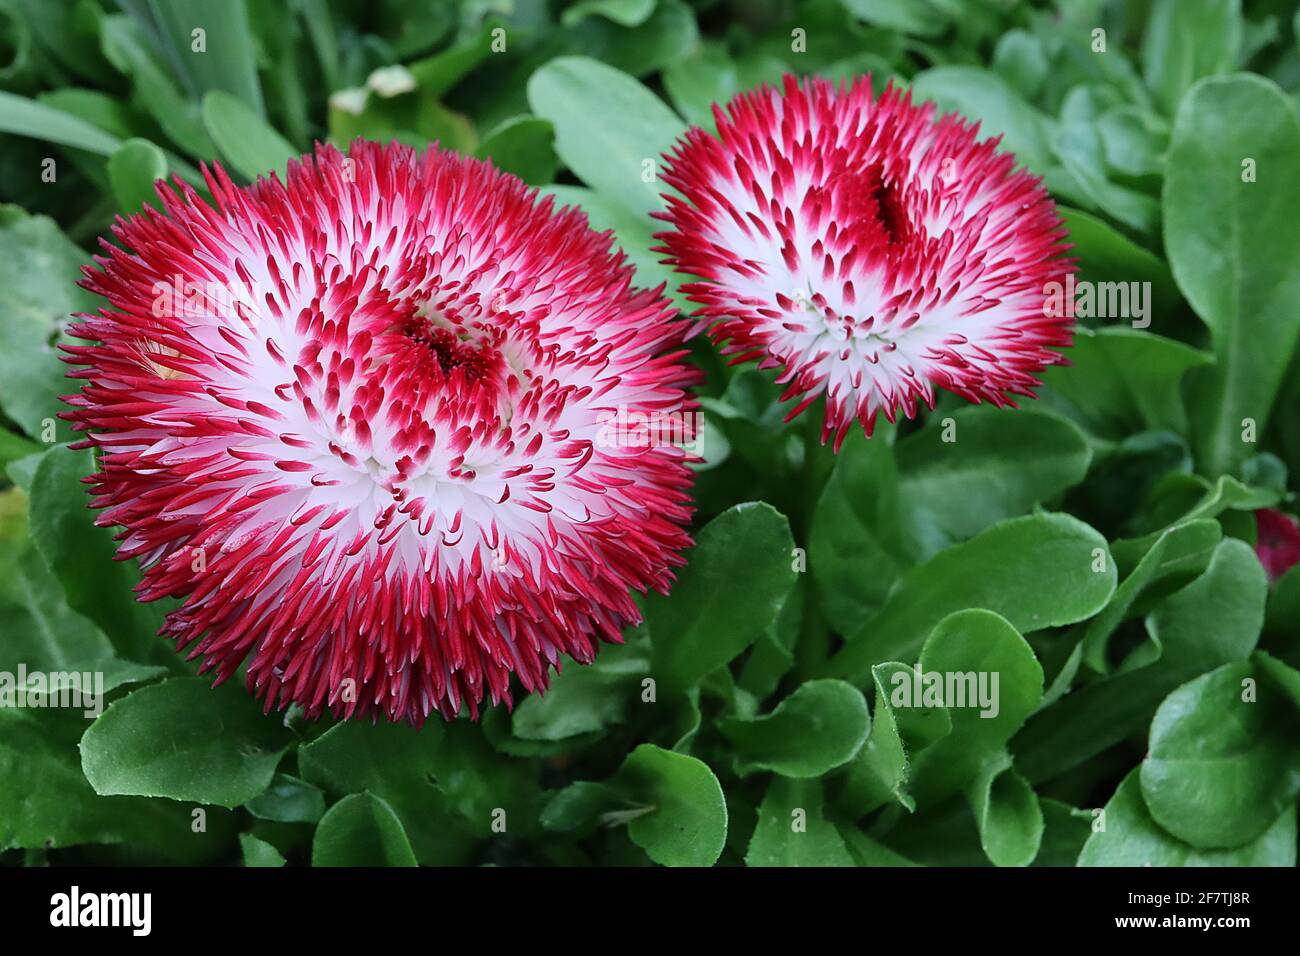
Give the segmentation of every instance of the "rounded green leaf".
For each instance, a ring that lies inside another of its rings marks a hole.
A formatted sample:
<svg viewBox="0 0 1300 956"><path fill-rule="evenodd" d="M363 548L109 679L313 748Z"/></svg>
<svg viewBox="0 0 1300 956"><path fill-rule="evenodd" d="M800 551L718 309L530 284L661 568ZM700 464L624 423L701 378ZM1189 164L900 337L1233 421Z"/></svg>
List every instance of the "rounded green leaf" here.
<svg viewBox="0 0 1300 956"><path fill-rule="evenodd" d="M984 608L1002 615L1017 631L1026 632L1083 621L1105 606L1116 586L1116 569L1104 538L1088 525L1066 514L1041 513L1001 522L963 544L951 546L903 575L885 604L827 665L825 673L864 687L876 662L914 660L930 631L949 613L968 608Z"/></svg>
<svg viewBox="0 0 1300 956"><path fill-rule="evenodd" d="M583 57L559 57L534 72L527 85L528 99L534 113L551 121L555 128L555 150L568 168L590 187L642 217L663 206L657 172L660 158L686 130L685 124L654 94L634 78L606 64Z"/></svg>
<svg viewBox="0 0 1300 956"><path fill-rule="evenodd" d="M794 545L786 518L766 503L747 503L734 506L703 527L670 596L654 595L647 599L645 613L652 640L652 675L664 691L679 692L698 684L707 674L733 660L775 621L795 580Z"/></svg>
<svg viewBox="0 0 1300 956"><path fill-rule="evenodd" d="M89 728L81 739L82 769L97 793L163 797L229 807L237 806L264 792L291 738L280 717L264 715L256 701L242 688L228 684L214 689L205 678L177 678L139 689L112 704Z"/></svg>
<svg viewBox="0 0 1300 956"><path fill-rule="evenodd" d="M1037 796L1026 780L1005 761L991 763L969 789L968 796L980 835L981 845L990 861L998 866L1027 866L1038 855L1044 832L1043 812Z"/></svg>
<svg viewBox="0 0 1300 956"><path fill-rule="evenodd" d="M149 140L134 138L125 142L110 158L108 164L109 179L120 210L127 215L139 213L146 206L158 206L154 184L167 176L167 161L161 150Z"/></svg>
<svg viewBox="0 0 1300 956"><path fill-rule="evenodd" d="M795 780L777 776L770 784L759 811L757 825L746 852L745 863L752 867L768 866L831 867L855 866L855 862L835 825L825 819L822 812L823 800L821 784L818 780Z"/></svg>
<svg viewBox="0 0 1300 956"><path fill-rule="evenodd" d="M82 479L95 468L90 450L72 451L65 446L57 446L44 453L33 478L29 511L32 537L43 558L63 586L68 606L99 624L123 656L139 660L149 660L166 646L154 639L164 617L159 605L145 605L134 600L132 590L140 576L133 565L113 560L116 549L110 530L95 526Z"/></svg>
<svg viewBox="0 0 1300 956"><path fill-rule="evenodd" d="M263 820L286 823L316 823L325 811L325 799L320 789L300 779L283 774L276 774L267 790L247 803L246 808L253 816Z"/></svg>
<svg viewBox="0 0 1300 956"><path fill-rule="evenodd" d="M68 368L61 360L56 346L62 326L74 312L95 310L98 299L76 285L88 257L46 216L32 216L18 206L0 205L0 289L4 290L3 309L0 313L0 409L34 440L47 443L52 433L59 441L73 436L69 425L58 420L57 415L66 409L58 396L76 391L76 383L67 378Z"/></svg>
<svg viewBox="0 0 1300 956"><path fill-rule="evenodd" d="M853 633L883 604L899 572L906 563L902 541L902 509L895 448L879 434L869 441L854 435L841 450L814 510L809 537L809 568L821 602L823 615L841 633Z"/></svg>
<svg viewBox="0 0 1300 956"><path fill-rule="evenodd" d="M746 774L759 770L769 770L784 776L800 778L816 777L853 759L867 738L870 724L866 701L861 692L845 682L836 680L814 680L801 685L770 714L750 720L733 718L721 720L719 728L735 747L738 773Z"/></svg>
<svg viewBox="0 0 1300 956"><path fill-rule="evenodd" d="M517 176L529 185L541 185L551 182L556 172L557 162L553 145L554 130L550 122L539 117L525 115L512 118L499 125L485 136L475 152L478 157L490 159L497 168Z"/></svg>
<svg viewBox="0 0 1300 956"><path fill-rule="evenodd" d="M1274 84L1258 76L1236 75L1201 80L1183 98L1174 124L1163 194L1165 244L1174 275L1188 302L1211 330L1216 364L1193 379L1192 434L1197 440L1198 458L1210 475L1225 473L1254 452L1255 446L1242 440L1243 419L1252 419L1261 435L1300 333L1294 306L1300 298L1300 163L1300 125L1293 102Z"/></svg>
<svg viewBox="0 0 1300 956"><path fill-rule="evenodd" d="M987 610L971 609L950 614L935 629L925 645L917 665L918 683L911 689L896 684L891 691L891 704L896 713L904 709L903 705L915 705L919 687L924 705L931 702L925 697L927 685L938 688L951 725L950 732L914 757L912 789L919 802L934 802L966 786L989 771L990 764L1006 766L1005 745L1042 700L1044 677L1040 664L1024 638L1004 618Z"/></svg>
<svg viewBox="0 0 1300 956"><path fill-rule="evenodd" d="M1296 865L1297 833L1295 806L1288 808L1254 841L1234 849L1200 850L1178 839L1162 828L1151 816L1143 799L1138 770L1134 769L1124 780L1104 808L1104 817L1094 818L1093 829L1078 858L1078 866L1173 867L1215 866L1228 867L1264 866L1292 867Z"/></svg>
<svg viewBox="0 0 1300 956"><path fill-rule="evenodd" d="M245 867L268 867L273 868L285 866L286 861L283 855L271 844L249 833L241 833L239 837Z"/></svg>
<svg viewBox="0 0 1300 956"><path fill-rule="evenodd" d="M224 159L241 175L250 180L277 172L283 177L287 160L298 155L298 150L241 100L221 90L214 90L203 97L202 114L205 127Z"/></svg>
<svg viewBox="0 0 1300 956"><path fill-rule="evenodd" d="M630 704L639 699L640 679L649 673L650 668L645 640L634 643L602 648L595 661L588 665L566 660L562 672L556 675L544 693L530 695L520 702L512 714L511 727L515 736L529 740L556 741L603 729L622 721Z"/></svg>
<svg viewBox="0 0 1300 956"><path fill-rule="evenodd" d="M1103 437L1122 438L1142 428L1168 429L1183 435L1187 430L1187 418L1179 391L1182 380L1189 370L1208 364L1212 356L1179 342L1130 328L1110 327L1092 331L1077 329L1068 366L1057 366L1044 373L1044 381L1057 405L1062 399L1068 412L1090 430Z"/></svg>
<svg viewBox="0 0 1300 956"><path fill-rule="evenodd" d="M398 816L384 800L366 791L344 797L326 812L316 829L312 849L312 864L319 867L416 866L417 862Z"/></svg>
<svg viewBox="0 0 1300 956"><path fill-rule="evenodd" d="M1054 165L1049 142L1056 122L1032 105L996 74L976 67L964 66L938 66L918 74L910 86L913 102L935 101L942 112L956 111L969 120L979 120L981 138L1002 135L1001 149L1013 152L1020 163L1041 174Z"/></svg>
<svg viewBox="0 0 1300 956"><path fill-rule="evenodd" d="M628 822L628 834L655 862L668 866L711 866L717 861L725 844L727 829L727 807L720 784L708 766L696 758L643 743L627 758L615 779L615 787L630 800L649 811Z"/></svg>
<svg viewBox="0 0 1300 956"><path fill-rule="evenodd" d="M1191 84L1202 77L1227 72L1236 64L1242 40L1242 17L1240 0L1154 0L1142 40L1141 58L1144 80L1165 112L1172 115Z"/></svg>
<svg viewBox="0 0 1300 956"><path fill-rule="evenodd" d="M1037 411L977 407L963 410L910 436L896 445L900 484L899 497L906 504L910 535L921 557L928 557L952 543L970 538L997 522L1029 511L1036 505L1048 501L1082 480L1092 459L1087 439L1075 425L1055 415Z"/></svg>
<svg viewBox="0 0 1300 956"><path fill-rule="evenodd" d="M1143 796L1153 818L1174 836L1199 848L1229 848L1243 845L1259 837L1300 793L1300 717L1287 693L1247 662L1229 664L1201 676L1172 692L1160 706L1151 725L1148 754L1139 771Z"/></svg>

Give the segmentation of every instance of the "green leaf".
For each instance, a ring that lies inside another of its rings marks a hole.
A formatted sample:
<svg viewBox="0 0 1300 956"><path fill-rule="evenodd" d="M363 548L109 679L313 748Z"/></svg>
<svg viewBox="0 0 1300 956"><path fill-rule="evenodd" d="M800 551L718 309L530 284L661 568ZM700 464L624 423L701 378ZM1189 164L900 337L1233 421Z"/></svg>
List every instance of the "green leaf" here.
<svg viewBox="0 0 1300 956"><path fill-rule="evenodd" d="M1014 29L1004 34L999 40L995 48L991 68L1013 88L1021 92L1032 99L1041 88L1048 74L1049 66L1045 45L1039 38L1024 30Z"/></svg>
<svg viewBox="0 0 1300 956"><path fill-rule="evenodd" d="M1198 519L1171 527L1156 538L1137 564L1125 577L1104 609L1088 623L1083 640L1083 652L1088 665L1098 673L1106 673L1111 669L1105 655L1110 637L1128 614L1135 601L1148 589L1175 576L1203 573L1223 535L1222 529L1218 522L1211 519Z"/></svg>
<svg viewBox="0 0 1300 956"><path fill-rule="evenodd" d="M165 50L193 96L202 96L212 91L221 91L227 96L240 101L257 116L264 115L264 106L258 77L254 35L244 0L149 0L152 17ZM201 44L195 33L199 28L204 31Z"/></svg>
<svg viewBox="0 0 1300 956"><path fill-rule="evenodd" d="M524 115L509 119L494 129L483 138L475 153L480 158L490 159L497 168L517 176L529 185L542 185L552 181L558 165L554 150L554 129L550 122L539 117Z"/></svg>
<svg viewBox="0 0 1300 956"><path fill-rule="evenodd" d="M1004 616L1017 631L1024 632L1078 622L1092 616L1105 605L1116 587L1116 569L1104 539L1093 529L1069 515L1041 513L1005 521L990 528L969 541L949 548L905 573L880 611L863 626L828 663L825 675L842 678L860 687L866 682L872 665L882 661L914 659L931 630L949 613L968 608L985 608Z"/></svg>
<svg viewBox="0 0 1300 956"><path fill-rule="evenodd" d="M652 673L663 693L679 693L699 683L708 673L732 661L775 621L794 583L793 542L786 518L764 503L744 503L731 508L705 526L697 536L686 567L679 572L671 596L652 595L646 600L645 615L653 641Z"/></svg>
<svg viewBox="0 0 1300 956"><path fill-rule="evenodd" d="M136 22L124 14L102 16L100 20L100 41L104 55L118 71L133 80L133 91L140 104L158 124L169 139L191 156L210 160L215 148L203 125L198 103L182 94L173 81L168 67L159 60L149 39Z"/></svg>
<svg viewBox="0 0 1300 956"><path fill-rule="evenodd" d="M202 114L205 126L222 156L239 174L250 180L276 172L283 180L287 161L298 155L298 150L243 102L227 93L216 91L207 94L203 99Z"/></svg>
<svg viewBox="0 0 1300 956"><path fill-rule="evenodd" d="M424 92L435 97L440 97L451 89L466 74L472 70L492 53L493 33L497 28L506 29L505 21L490 14L484 19L475 32L463 36L446 48L420 60L408 64L409 71Z"/></svg>
<svg viewBox="0 0 1300 956"><path fill-rule="evenodd" d="M537 762L504 760L491 745L481 728L475 722L460 720L448 725L432 762L432 781L450 810L458 814L463 828L472 835L486 839L504 831L527 838L535 831L542 803L542 795L537 781L538 767Z"/></svg>
<svg viewBox="0 0 1300 956"><path fill-rule="evenodd" d="M266 790L248 802L245 808L255 817L262 820L284 823L316 823L325 811L325 799L320 789L295 777L277 773Z"/></svg>
<svg viewBox="0 0 1300 956"><path fill-rule="evenodd" d="M87 844L127 844L137 848L157 848L172 858L205 857L211 850L209 839L192 833L191 807L173 801L98 795L87 781L78 752L78 741L90 725L81 710L13 708L0 708L0 848L53 848ZM215 813L208 813L212 836L220 840L220 828Z"/></svg>
<svg viewBox="0 0 1300 956"><path fill-rule="evenodd" d="M1241 6L1239 0L1154 0L1142 42L1143 77L1159 104L1171 116L1194 81L1204 77L1227 72L1235 66L1242 37Z"/></svg>
<svg viewBox="0 0 1300 956"><path fill-rule="evenodd" d="M1067 117L1063 110L1063 121L1051 135L1051 147L1062 168L1048 177L1049 187L1066 197L1099 209L1144 237L1154 235L1159 221L1159 204L1152 196L1112 181L1105 166L1105 146L1094 117Z"/></svg>
<svg viewBox="0 0 1300 956"><path fill-rule="evenodd" d="M896 449L900 480L899 498L907 504L908 535L921 557L930 557L955 542L965 540L1004 519L1026 513L1039 503L1047 502L1083 479L1092 456L1086 439L1076 426L1057 416L1030 410L1008 410L974 407L932 423L899 442Z"/></svg>
<svg viewBox="0 0 1300 956"><path fill-rule="evenodd" d="M689 311L694 307L677 292L678 277L671 268L660 263L660 255L651 251L655 241L652 236L650 221L631 212L617 202L583 187L560 185L546 185L539 191L544 195L554 196L557 207L576 206L586 215L591 228L598 232L613 231L613 250L621 250L636 272L634 283L647 289L665 285L668 293L681 311Z"/></svg>
<svg viewBox="0 0 1300 956"><path fill-rule="evenodd" d="M863 867L913 867L917 864L867 835L853 826L839 825L837 829L856 866Z"/></svg>
<svg viewBox="0 0 1300 956"><path fill-rule="evenodd" d="M560 21L568 27L590 16L600 16L626 27L635 27L645 22L655 10L657 0L580 0L564 10Z"/></svg>
<svg viewBox="0 0 1300 956"><path fill-rule="evenodd" d="M1293 161L1300 152L1300 124L1293 104L1276 86L1258 77L1241 75L1201 80L1184 97L1174 125L1163 195L1165 243L1174 275L1191 305L1211 330L1217 365L1194 378L1193 431L1199 460L1211 476L1228 472L1255 451L1243 438L1244 420L1251 419L1262 436L1278 389L1300 333L1293 306L1300 297L1300 166ZM1254 163L1256 181L1244 182L1246 159Z"/></svg>
<svg viewBox="0 0 1300 956"><path fill-rule="evenodd" d="M951 732L952 723L946 708L941 705L928 706L922 701L909 700L910 706L895 708L890 703L891 692L903 683L913 686L915 679L915 668L898 662L887 662L873 666L872 674L875 691L875 712L870 735L850 767L836 798L836 805L844 808L856 819L894 799L911 812L917 807L909 789L911 775L910 754L918 752Z"/></svg>
<svg viewBox="0 0 1300 956"><path fill-rule="evenodd" d="M777 57L756 55L734 60L723 44L705 42L667 68L663 74L663 83L677 111L691 123L714 131L713 105L725 106L739 93L764 83L777 84L789 67Z"/></svg>
<svg viewBox="0 0 1300 956"><path fill-rule="evenodd" d="M1201 519L1218 517L1227 510L1252 511L1277 505L1280 495L1276 489L1251 487L1228 475L1221 476L1213 485L1197 476L1175 474L1167 476L1152 492L1147 525L1158 529L1140 537L1116 540L1111 547L1119 568L1132 566L1162 533L1169 527ZM1188 506L1189 499L1184 493L1201 495Z"/></svg>
<svg viewBox="0 0 1300 956"><path fill-rule="evenodd" d="M710 768L699 759L643 743L629 755L615 778L614 786L629 799L649 810L628 822L628 836L656 862L666 866L711 866L717 861L725 844L727 829L727 808L721 787Z"/></svg>
<svg viewBox="0 0 1300 956"><path fill-rule="evenodd" d="M239 837L244 865L248 867L281 867L285 865L286 861L283 855L271 844L249 833L242 833Z"/></svg>
<svg viewBox="0 0 1300 956"><path fill-rule="evenodd" d="M1181 296L1169 267L1162 259L1125 236L1102 219L1083 211L1065 206L1057 207L1070 233L1071 255L1079 259L1079 280L1095 283L1150 283L1149 305L1151 321L1162 323L1175 315ZM1145 317L1134 314L1128 317L1140 321ZM1103 293L1107 287L1101 286L1097 293Z"/></svg>
<svg viewBox="0 0 1300 956"><path fill-rule="evenodd" d="M643 639L622 645L602 647L593 663L586 666L572 661L566 662L563 671L556 675L545 693L527 696L513 711L511 726L515 736L530 740L560 740L603 729L624 721L630 704L638 699L641 680L651 672L646 643Z"/></svg>
<svg viewBox="0 0 1300 956"><path fill-rule="evenodd" d="M21 663L31 670L61 671L76 662L111 658L114 648L97 626L68 607L59 581L51 574L26 534L25 499L21 492L12 489L0 496L4 508L19 507L24 510L0 524L0 638L0 671L14 673Z"/></svg>
<svg viewBox="0 0 1300 956"><path fill-rule="evenodd" d="M553 793L542 812L541 823L544 829L551 832L572 834L580 839L592 832L600 821L615 822L622 820L620 813L643 812L629 806L609 784L587 781L578 781Z"/></svg>
<svg viewBox="0 0 1300 956"><path fill-rule="evenodd" d="M159 180L165 179L167 172L167 161L161 150L148 140L134 138L125 142L110 158L108 164L109 179L120 210L126 215L138 213L146 206L159 207L154 184Z"/></svg>
<svg viewBox="0 0 1300 956"><path fill-rule="evenodd" d="M1181 343L1134 329L1109 327L1093 331L1077 328L1068 366L1051 367L1043 376L1044 385L1067 403L1068 412L1094 434L1117 440L1144 428L1165 429L1188 435L1187 417L1178 389L1188 370L1209 364L1213 356Z"/></svg>
<svg viewBox="0 0 1300 956"><path fill-rule="evenodd" d="M99 300L76 285L89 256L65 237L53 221L43 216L30 216L18 206L0 205L0 287L6 291L0 309L0 408L33 439L46 443L71 437L69 426L57 421L57 415L65 409L58 396L78 390L75 382L66 378L68 372L55 347L62 328L72 313L95 310Z"/></svg>
<svg viewBox="0 0 1300 956"><path fill-rule="evenodd" d="M1148 753L1140 772L1142 792L1151 816L1174 836L1201 849L1238 847L1259 837L1283 811L1293 805L1300 790L1300 715L1286 693L1246 661L1228 664L1188 682L1169 695L1157 710L1151 726Z"/></svg>
<svg viewBox="0 0 1300 956"><path fill-rule="evenodd" d="M967 119L980 121L980 139L1003 136L1000 149L1014 153L1019 163L1040 174L1056 166L1050 145L1055 122L1030 104L996 74L980 68L965 66L938 66L917 74L910 87L914 102L936 101L939 113L955 111Z"/></svg>
<svg viewBox="0 0 1300 956"><path fill-rule="evenodd" d="M796 778L817 777L852 760L867 738L870 724L866 702L861 692L849 684L834 680L814 680L801 685L769 714L751 719L729 718L718 722L718 728L735 746L738 773L744 775L761 769Z"/></svg>
<svg viewBox="0 0 1300 956"><path fill-rule="evenodd" d="M845 6L858 17L875 26L917 36L936 37L942 34L948 26L948 19L941 4L932 3L928 0L845 0Z"/></svg>
<svg viewBox="0 0 1300 956"><path fill-rule="evenodd" d="M163 656L167 648L155 638L164 616L158 605L143 605L133 600L132 589L140 577L133 565L113 560L116 548L109 530L95 527L83 478L94 470L91 450L73 451L58 445L45 453L37 468L31 488L30 519L32 537L45 562L61 582L69 606L97 623L113 641L122 656L146 662Z"/></svg>
<svg viewBox="0 0 1300 956"><path fill-rule="evenodd" d="M1255 646L1262 623L1267 581L1252 548L1237 539L1225 539L1218 545L1204 573L1157 605L1146 619L1146 631L1158 654L1143 665L1076 689L1032 718L1012 744L1019 768L1031 782L1049 779L1083 762L1144 729L1162 699L1175 688L1199 674L1232 661L1245 659Z"/></svg>
<svg viewBox="0 0 1300 956"><path fill-rule="evenodd" d="M415 867L417 862L400 820L388 802L368 792L346 796L328 810L317 827L312 846L312 865L320 867L367 866L386 866Z"/></svg>
<svg viewBox="0 0 1300 956"><path fill-rule="evenodd" d="M303 779L333 794L352 794L367 791L385 800L400 817L419 861L427 865L460 865L468 862L473 841L434 780L437 755L445 733L440 725L428 724L418 730L405 725L381 724L371 726L351 721L337 724L316 739L298 748L299 768Z"/></svg>
<svg viewBox="0 0 1300 956"><path fill-rule="evenodd" d="M1078 866L1166 866L1170 867L1211 866L1239 867L1252 866L1295 866L1297 835L1295 806L1291 807L1277 817L1263 834L1251 843L1229 850L1200 850L1179 840L1160 827L1150 815L1143 798L1136 767L1124 780L1105 807L1105 828L1092 833L1079 856Z"/></svg>
<svg viewBox="0 0 1300 956"><path fill-rule="evenodd" d="M856 631L883 603L902 568L908 564L902 541L902 505L894 447L880 435L868 440L855 435L842 448L814 510L809 538L809 568L828 622L842 634Z"/></svg>
<svg viewBox="0 0 1300 956"><path fill-rule="evenodd" d="M912 789L919 803L934 803L960 790L983 773L986 787L992 784L989 765L995 763L998 773L1007 766L1003 748L1041 701L1044 681L1042 669L1028 644L1007 621L991 611L973 609L955 612L942 620L926 641L917 666L924 690L926 680L937 681L952 730L913 758ZM890 699L896 713L902 704L916 703L915 690L897 686ZM931 701L923 696L921 703L928 705Z"/></svg>
<svg viewBox="0 0 1300 956"><path fill-rule="evenodd" d="M968 796L980 834L981 846L991 862L998 866L1028 866L1039 853L1044 831L1044 820L1038 797L1025 779L1011 767L1009 759L990 763L970 786Z"/></svg>
<svg viewBox="0 0 1300 956"><path fill-rule="evenodd" d="M798 780L777 776L769 785L759 812L758 824L750 841L745 861L749 867L772 866L854 866L855 861L835 826L822 816L823 796L820 782L816 780Z"/></svg>
<svg viewBox="0 0 1300 956"><path fill-rule="evenodd" d="M0 91L0 132L29 137L89 151L104 156L109 156L119 147L120 141L114 136L68 113L12 93Z"/></svg>
<svg viewBox="0 0 1300 956"><path fill-rule="evenodd" d="M81 742L82 766L87 778L98 794L155 796L227 807L236 807L265 791L290 738L280 719L263 714L257 702L242 688L228 685L213 689L205 678L177 678L141 688L114 703L87 730Z"/></svg>
<svg viewBox="0 0 1300 956"><path fill-rule="evenodd" d="M686 130L684 123L640 82L614 68L584 57L559 57L536 71L528 82L528 99L534 113L551 121L555 129L555 150L568 168L595 191L623 205L628 211L643 217L663 206L657 172L660 158Z"/></svg>
<svg viewBox="0 0 1300 956"><path fill-rule="evenodd" d="M1094 818L1091 811L1078 809L1062 802L1048 798L1040 798L1039 802L1043 816L1044 830L1039 852L1034 862L1035 866L1071 867L1075 865L1086 842L1092 831L1091 823Z"/></svg>

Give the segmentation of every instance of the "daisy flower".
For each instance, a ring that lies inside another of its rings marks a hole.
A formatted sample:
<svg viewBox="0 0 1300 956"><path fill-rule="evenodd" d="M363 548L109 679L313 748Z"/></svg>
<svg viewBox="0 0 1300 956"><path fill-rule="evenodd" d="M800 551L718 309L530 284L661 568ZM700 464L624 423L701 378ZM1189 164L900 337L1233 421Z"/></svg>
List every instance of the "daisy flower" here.
<svg viewBox="0 0 1300 956"><path fill-rule="evenodd" d="M955 114L936 119L933 104L917 105L892 85L875 98L869 76L837 88L824 79L786 77L781 90L764 86L715 109L717 136L693 127L668 156L662 179L677 191L659 217L673 228L658 234L667 263L696 279L681 287L698 308L696 330L705 327L736 363L756 358L762 368L777 369L785 400L797 399L787 421L825 395L824 442L833 435L836 451L855 419L870 436L877 415L914 417L920 402L932 407L939 387L972 401L1014 406L1014 396L1032 396L1041 369L1062 359L1053 349L1071 344L1072 309L1047 308L1051 289L1072 271L1061 219L1041 182Z"/></svg>
<svg viewBox="0 0 1300 956"><path fill-rule="evenodd" d="M108 301L97 315L80 315L69 357L84 385L66 416L100 454L90 485L99 524L120 527L118 556L142 565L139 599L179 598L162 631L224 681L246 663L246 683L270 708L299 703L308 714L377 715L418 724L435 710L446 716L511 699L511 674L527 692L543 688L565 655L583 663L641 617L630 592L668 589L688 539L690 470L681 444L648 440L649 422L691 413L681 327L662 291L634 289L632 268L576 209L558 209L515 178L450 152L356 142L347 156L328 146L289 164L287 175L236 188L219 167L205 174L215 207L182 183L159 190L164 210L120 221L83 283Z"/></svg>

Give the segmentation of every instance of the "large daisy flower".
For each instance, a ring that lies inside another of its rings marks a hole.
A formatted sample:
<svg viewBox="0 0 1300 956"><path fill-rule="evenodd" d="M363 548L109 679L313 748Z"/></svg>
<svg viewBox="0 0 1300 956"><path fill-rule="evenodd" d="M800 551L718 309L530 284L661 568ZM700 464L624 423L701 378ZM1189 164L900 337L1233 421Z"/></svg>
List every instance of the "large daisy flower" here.
<svg viewBox="0 0 1300 956"><path fill-rule="evenodd" d="M81 315L73 334L93 343L68 349L84 383L67 416L101 454L91 485L100 524L120 526L119 557L140 559L140 599L180 598L163 630L224 681L247 662L246 682L269 707L300 703L307 713L378 714L419 723L435 709L445 716L509 698L512 673L527 692L543 687L564 654L584 663L640 616L629 591L667 590L688 539L690 473L685 452L653 425L666 417L693 418L679 324L661 290L635 290L632 269L575 209L557 210L516 178L450 152L357 142L347 156L328 146L289 166L286 177L236 188L219 167L207 175L215 208L182 183L160 191L164 210L120 221L84 284L109 302L97 315Z"/></svg>
<svg viewBox="0 0 1300 956"><path fill-rule="evenodd" d="M777 368L794 416L825 395L824 441L833 436L837 450L854 419L870 434L877 415L913 417L921 401L933 408L937 386L975 402L1014 404L1014 396L1031 396L1041 369L1061 360L1053 348L1070 345L1071 308L1050 308L1051 291L1071 270L1061 219L1041 183L955 114L936 120L933 103L917 106L891 85L876 99L868 76L838 88L818 77L800 83L787 75L783 90L766 87L740 95L724 111L715 106L717 135L693 127L668 156L663 180L678 191L660 217L674 228L659 234L668 263L699 280L683 285L700 322L737 362L757 358L762 368Z"/></svg>

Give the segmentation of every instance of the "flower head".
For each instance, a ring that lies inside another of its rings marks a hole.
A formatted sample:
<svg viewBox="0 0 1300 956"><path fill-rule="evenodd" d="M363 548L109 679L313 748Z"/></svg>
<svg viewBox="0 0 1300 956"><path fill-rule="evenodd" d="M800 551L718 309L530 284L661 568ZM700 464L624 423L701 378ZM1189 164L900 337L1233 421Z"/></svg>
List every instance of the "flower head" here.
<svg viewBox="0 0 1300 956"><path fill-rule="evenodd" d="M1300 528L1295 517L1275 509L1261 509L1254 512L1257 528L1256 554L1271 581L1278 579L1292 567L1300 562Z"/></svg>
<svg viewBox="0 0 1300 956"><path fill-rule="evenodd" d="M659 234L668 263L699 280L684 285L700 323L738 362L757 357L764 368L777 368L786 400L798 398L790 419L825 394L824 441L833 434L837 450L854 419L870 434L878 412L893 422L900 411L912 418L921 400L933 408L937 386L975 402L1014 404L1014 395L1032 396L1037 372L1062 358L1051 349L1071 344L1069 308L1051 316L1044 305L1047 284L1063 281L1072 268L1058 211L1036 179L954 114L935 120L933 103L916 106L892 85L874 98L868 76L840 89L818 77L800 83L788 75L781 91L766 86L739 96L724 111L715 106L717 136L694 127L671 153L662 179L678 191L660 217L674 228Z"/></svg>
<svg viewBox="0 0 1300 956"><path fill-rule="evenodd" d="M630 267L575 209L557 210L520 181L484 163L445 152L357 142L346 156L327 146L289 166L287 176L238 189L218 166L207 178L215 209L184 184L160 190L164 211L120 221L84 283L110 303L97 315L81 315L73 334L95 343L68 348L85 384L67 415L101 453L91 484L100 524L121 526L119 556L141 561L140 600L180 597L163 630L224 681L247 659L247 684L271 707L297 702L309 713L378 714L419 723L435 709L450 717L466 704L474 715L483 696L509 703L512 673L528 692L543 687L564 653L583 663L640 616L628 590L668 589L688 538L690 474L682 447L666 443L600 441L601 430L616 413L640 421L693 408L684 391L694 377L680 361L682 331L660 290L636 291Z"/></svg>

